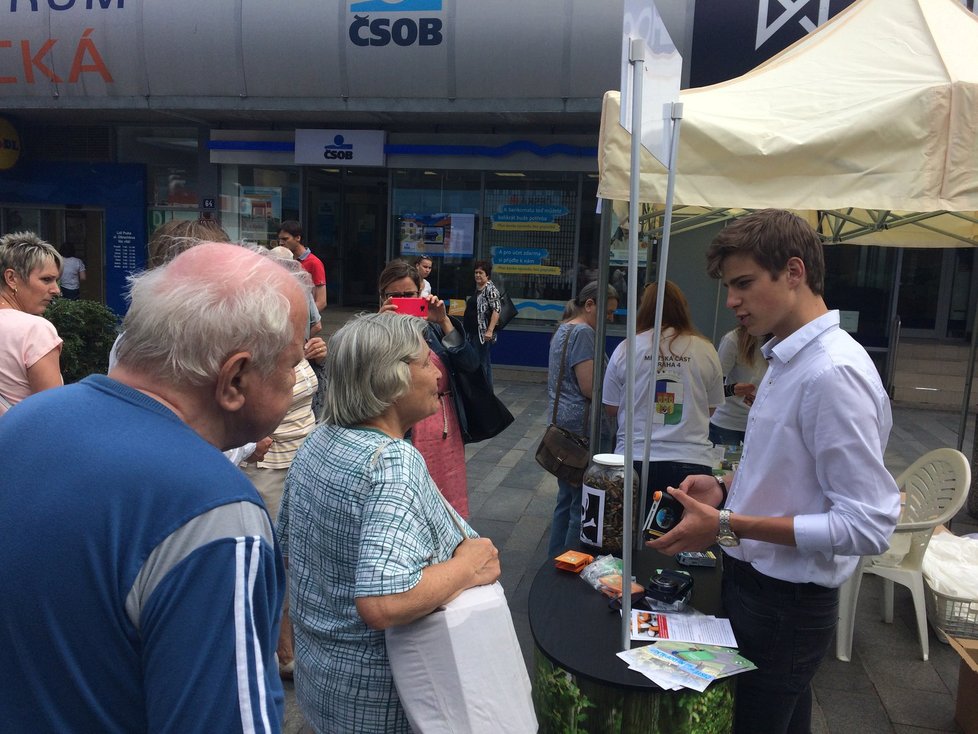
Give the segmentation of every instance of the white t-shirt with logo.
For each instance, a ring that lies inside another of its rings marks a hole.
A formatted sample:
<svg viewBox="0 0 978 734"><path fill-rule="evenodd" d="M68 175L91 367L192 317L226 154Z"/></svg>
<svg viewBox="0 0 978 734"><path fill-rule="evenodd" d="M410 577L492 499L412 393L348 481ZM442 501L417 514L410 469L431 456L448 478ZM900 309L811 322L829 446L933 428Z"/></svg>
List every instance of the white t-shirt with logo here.
<svg viewBox="0 0 978 734"><path fill-rule="evenodd" d="M637 335L633 427L635 460L642 460L646 425L651 407L653 415L651 461L672 461L712 465L712 445L708 438L709 432L710 409L723 404L723 376L716 349L706 338L684 335L676 336L674 330L665 328L660 346L659 369L655 391L651 390L653 329ZM605 374L602 399L604 404L619 407L616 453L624 453L625 437L625 412L621 407L625 397L626 343L622 342L614 351Z"/></svg>

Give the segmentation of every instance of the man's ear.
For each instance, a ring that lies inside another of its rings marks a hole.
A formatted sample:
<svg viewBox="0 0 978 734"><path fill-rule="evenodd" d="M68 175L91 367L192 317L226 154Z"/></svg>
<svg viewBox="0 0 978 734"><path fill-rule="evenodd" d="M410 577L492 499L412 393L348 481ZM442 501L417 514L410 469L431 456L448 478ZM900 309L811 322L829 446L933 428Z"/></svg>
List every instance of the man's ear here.
<svg viewBox="0 0 978 734"><path fill-rule="evenodd" d="M220 407L229 412L235 412L239 410L245 405L247 392L254 374L252 367L252 358L250 352L237 352L228 357L222 365L219 371L215 387L215 400Z"/></svg>
<svg viewBox="0 0 978 734"><path fill-rule="evenodd" d="M793 286L797 286L806 282L806 268L803 260L796 256L789 258L786 267L786 273L789 281L789 285Z"/></svg>

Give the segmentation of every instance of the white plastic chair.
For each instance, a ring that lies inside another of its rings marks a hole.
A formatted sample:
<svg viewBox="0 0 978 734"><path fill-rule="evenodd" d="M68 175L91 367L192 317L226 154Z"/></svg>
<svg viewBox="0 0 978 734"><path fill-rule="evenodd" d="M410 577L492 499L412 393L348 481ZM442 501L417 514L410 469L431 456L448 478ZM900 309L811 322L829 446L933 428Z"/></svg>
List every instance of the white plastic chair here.
<svg viewBox="0 0 978 734"><path fill-rule="evenodd" d="M928 659L929 651L922 560L935 527L948 521L960 510L966 500L971 481L970 461L960 452L946 447L928 452L913 464L895 480L905 498L900 518L891 540L890 550L883 555L862 557L855 573L840 589L839 618L836 640L836 655L839 660L849 662L851 654L854 621L862 575L867 572L884 578L883 621L892 624L894 581L909 588L913 598L923 661Z"/></svg>

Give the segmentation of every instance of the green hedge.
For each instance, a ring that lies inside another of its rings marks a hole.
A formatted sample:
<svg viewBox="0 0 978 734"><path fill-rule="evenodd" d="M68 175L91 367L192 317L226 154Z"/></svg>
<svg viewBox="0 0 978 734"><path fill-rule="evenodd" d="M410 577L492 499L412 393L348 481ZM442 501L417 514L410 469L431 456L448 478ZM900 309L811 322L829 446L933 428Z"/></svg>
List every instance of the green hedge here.
<svg viewBox="0 0 978 734"><path fill-rule="evenodd" d="M66 384L76 382L93 373L106 374L108 367L108 356L118 331L119 317L107 307L96 301L57 298L48 307L43 316L53 323L64 342L60 360L61 371Z"/></svg>

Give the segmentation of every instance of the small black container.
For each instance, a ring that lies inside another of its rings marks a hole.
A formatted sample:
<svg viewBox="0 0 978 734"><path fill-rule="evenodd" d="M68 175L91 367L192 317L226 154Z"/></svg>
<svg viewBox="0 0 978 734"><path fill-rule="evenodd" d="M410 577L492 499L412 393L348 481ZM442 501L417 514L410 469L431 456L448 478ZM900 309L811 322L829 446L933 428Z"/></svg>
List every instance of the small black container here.
<svg viewBox="0 0 978 734"><path fill-rule="evenodd" d="M688 604L692 595L693 580L690 574L681 571L660 569L650 579L645 591L646 600L651 609L659 611L682 611Z"/></svg>
<svg viewBox="0 0 978 734"><path fill-rule="evenodd" d="M684 511L683 505L677 500L665 491L655 491L653 495L652 503L645 522L644 529L646 539L653 539L663 536L679 523Z"/></svg>

